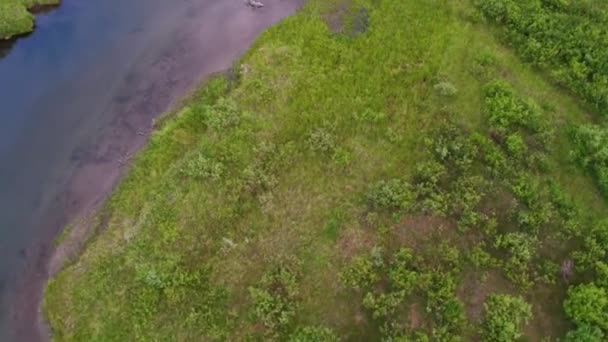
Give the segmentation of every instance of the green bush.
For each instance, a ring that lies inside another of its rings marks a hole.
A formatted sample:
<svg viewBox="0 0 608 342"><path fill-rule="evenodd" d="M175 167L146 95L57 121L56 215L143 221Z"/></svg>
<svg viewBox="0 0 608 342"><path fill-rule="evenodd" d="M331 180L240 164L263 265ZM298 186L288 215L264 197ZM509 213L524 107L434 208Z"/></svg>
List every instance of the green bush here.
<svg viewBox="0 0 608 342"><path fill-rule="evenodd" d="M386 181L381 181L373 185L367 194L367 201L372 208L377 209L391 209L395 210L400 209L408 209L411 205L415 197L413 192L409 183L398 179L393 179Z"/></svg>
<svg viewBox="0 0 608 342"><path fill-rule="evenodd" d="M577 265L581 269L590 269L596 266L597 261L604 261L608 259L608 220L602 220L602 221L594 223L591 228L584 231L583 244L583 248L575 252L574 255Z"/></svg>
<svg viewBox="0 0 608 342"><path fill-rule="evenodd" d="M310 133L308 139L309 145L312 150L325 153L329 153L333 152L336 147L335 137L328 131L321 128L317 128Z"/></svg>
<svg viewBox="0 0 608 342"><path fill-rule="evenodd" d="M340 274L340 278L342 282L346 287L359 290L367 289L372 286L375 282L379 280L378 268L369 256L360 256L355 258L347 269Z"/></svg>
<svg viewBox="0 0 608 342"><path fill-rule="evenodd" d="M299 293L297 275L293 270L281 264L276 266L269 272L264 274L259 284L249 288L249 292L253 305L255 318L266 327L268 334L272 336L277 336L286 331L293 322L296 313L297 299Z"/></svg>
<svg viewBox="0 0 608 342"><path fill-rule="evenodd" d="M568 291L567 299L564 302L564 308L568 316L578 325L584 325L597 326L603 329L608 329L608 292L606 288L600 287L593 283L583 284L571 287Z"/></svg>
<svg viewBox="0 0 608 342"><path fill-rule="evenodd" d="M499 25L502 29L505 39L512 44L523 58L548 72L552 79L567 87L573 92L581 96L590 104L603 114L608 114L608 69L604 63L608 58L608 52L605 48L608 31L605 9L591 1L569 2L554 0L550 1L510 0L477 0L477 5L487 19ZM586 2L593 10L583 9Z"/></svg>
<svg viewBox="0 0 608 342"><path fill-rule="evenodd" d="M438 340L448 340L454 336L460 336L464 329L467 321L465 315L464 306L460 300L456 295L456 280L453 275L446 273L435 273L432 277L427 294L427 304L426 311L430 313L437 325L433 335Z"/></svg>
<svg viewBox="0 0 608 342"><path fill-rule="evenodd" d="M448 173L446 167L441 163L434 161L420 163L416 168L413 179L413 183L417 200L414 207L418 210L427 213L443 216L447 215L450 203L449 197L444 188L444 184L447 180Z"/></svg>
<svg viewBox="0 0 608 342"><path fill-rule="evenodd" d="M524 128L533 133L540 133L545 129L538 106L531 102L526 102L520 99L510 85L506 81L498 80L485 85L485 104L489 121L493 127L503 133L513 132L516 128Z"/></svg>
<svg viewBox="0 0 608 342"><path fill-rule="evenodd" d="M507 276L512 280L520 285L525 287L529 286L529 272L530 262L535 255L537 242L535 238L527 234L520 232L515 232L497 236L494 247L504 249L508 254L508 258L505 266L506 268Z"/></svg>
<svg viewBox="0 0 608 342"><path fill-rule="evenodd" d="M204 115L205 121L209 127L219 132L225 129L237 126L241 120L241 113L235 101L229 98L221 98L212 106L204 106Z"/></svg>
<svg viewBox="0 0 608 342"><path fill-rule="evenodd" d="M580 325L574 330L567 333L565 340L567 342L601 342L605 341L605 335L600 328L596 326L585 325Z"/></svg>
<svg viewBox="0 0 608 342"><path fill-rule="evenodd" d="M434 86L435 91L440 95L446 97L451 97L455 96L458 92L457 88L451 83L449 82L440 82Z"/></svg>
<svg viewBox="0 0 608 342"><path fill-rule="evenodd" d="M10 1L2 0L4 1L0 1L0 39L7 39L17 35L30 32L34 26L34 19L31 13L29 13L26 7L19 1L14 0Z"/></svg>
<svg viewBox="0 0 608 342"><path fill-rule="evenodd" d="M524 157L527 151L527 146L523 138L518 133L513 133L507 137L506 142L506 146L507 152L511 155L515 157L520 158Z"/></svg>
<svg viewBox="0 0 608 342"><path fill-rule="evenodd" d="M289 336L288 342L338 342L340 339L336 336L332 330L324 327L312 326L314 327L306 327L297 329L296 331Z"/></svg>
<svg viewBox="0 0 608 342"><path fill-rule="evenodd" d="M332 156L332 160L341 168L345 169L350 165L352 160L352 156L350 152L345 149L339 147L337 148L336 148Z"/></svg>
<svg viewBox="0 0 608 342"><path fill-rule="evenodd" d="M189 177L200 179L206 179L217 180L221 178L225 170L225 166L222 162L213 160L200 151L194 157L187 160L181 170L182 174Z"/></svg>
<svg viewBox="0 0 608 342"><path fill-rule="evenodd" d="M468 258L473 265L478 268L486 268L496 265L496 260L481 246L474 246L467 255Z"/></svg>
<svg viewBox="0 0 608 342"><path fill-rule="evenodd" d="M598 261L597 261L595 265L595 270L597 275L596 280L597 284L605 288L608 288L608 262Z"/></svg>
<svg viewBox="0 0 608 342"><path fill-rule="evenodd" d="M482 337L484 341L499 342L509 342L514 341L521 337L521 332L522 328L532 317L531 306L522 298L504 294L494 294L489 296L484 305L485 312L482 327Z"/></svg>
<svg viewBox="0 0 608 342"><path fill-rule="evenodd" d="M417 285L418 277L418 273L415 266L416 262L412 250L405 248L401 248L394 256L389 268L388 275L390 281L393 287L401 291L409 292Z"/></svg>
<svg viewBox="0 0 608 342"><path fill-rule="evenodd" d="M372 317L377 320L383 321L394 314L403 301L407 293L404 291L394 291L396 292L382 293L367 292L362 303L364 307L372 312Z"/></svg>
<svg viewBox="0 0 608 342"><path fill-rule="evenodd" d="M470 138L471 142L479 149L479 160L487 171L492 177L496 177L510 175L513 163L508 162L505 154L500 147L499 147L489 138L478 133L473 133Z"/></svg>
<svg viewBox="0 0 608 342"><path fill-rule="evenodd" d="M606 198L608 198L608 129L601 126L588 124L580 126L573 131L573 139L575 148L573 152L574 157L588 170L593 174L600 189Z"/></svg>
<svg viewBox="0 0 608 342"><path fill-rule="evenodd" d="M490 76L493 68L498 64L497 58L493 52L489 50L481 50L475 57L472 64L471 69L471 73L479 78L486 78Z"/></svg>

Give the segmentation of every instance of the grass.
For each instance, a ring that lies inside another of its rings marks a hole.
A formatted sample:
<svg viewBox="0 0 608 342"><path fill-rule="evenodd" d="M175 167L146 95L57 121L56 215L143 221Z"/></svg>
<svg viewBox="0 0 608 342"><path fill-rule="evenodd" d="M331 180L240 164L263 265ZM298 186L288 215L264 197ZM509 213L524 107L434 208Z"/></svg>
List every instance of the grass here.
<svg viewBox="0 0 608 342"><path fill-rule="evenodd" d="M34 28L34 16L27 10L36 6L53 5L58 5L61 0L0 0L0 39L8 39L15 36L31 32Z"/></svg>
<svg viewBox="0 0 608 342"><path fill-rule="evenodd" d="M311 1L298 13L265 32L235 66L236 80L219 77L208 81L180 111L165 119L107 204L108 219L103 231L92 239L80 259L51 280L46 291L44 308L55 341L208 340L282 339L298 326L327 326L344 340L379 340L382 328L362 306L359 295L344 288L339 277L354 257L367 254L374 246L397 247L405 244L422 249L423 242L449 241L467 255L468 237L437 227L452 226L448 219L370 211L364 199L371 185L381 180L410 177L419 165L432 158L427 148L439 123L448 120L470 132L488 132L483 93L486 83L497 78L505 80L524 98L530 98L548 109L542 112L555 131L555 141L548 155L550 170L538 177L554 180L593 216L607 209L592 180L569 159L568 129L571 125L589 121L591 114L583 110L578 101L552 85L500 44L467 1L433 0L387 0ZM471 325L477 326L483 301L474 294L502 291L524 295L533 306L535 317L524 334L534 340L540 330L550 337L562 336L567 323L560 309L564 294L560 284L530 290L521 289L501 275L499 267L490 271L492 281L482 282L483 274L467 264L465 276L459 276L458 288L467 287L472 276L479 289L463 298ZM295 301L295 317L279 332L271 332L257 318L250 292L273 267L286 264L298 271ZM344 24L334 33L327 19L336 20L335 11L341 11ZM415 326L433 327L433 319L421 313ZM424 295L412 298L413 307L424 307ZM455 90L442 95L437 84L448 84ZM475 330L462 333L466 338L476 335Z"/></svg>

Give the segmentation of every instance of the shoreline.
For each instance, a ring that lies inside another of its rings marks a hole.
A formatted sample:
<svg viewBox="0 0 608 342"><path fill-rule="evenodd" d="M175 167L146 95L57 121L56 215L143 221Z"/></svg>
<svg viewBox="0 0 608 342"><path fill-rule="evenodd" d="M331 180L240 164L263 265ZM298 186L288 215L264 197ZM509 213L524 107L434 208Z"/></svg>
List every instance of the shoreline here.
<svg viewBox="0 0 608 342"><path fill-rule="evenodd" d="M45 285L67 263L78 257L88 241L103 224L96 224L95 220L103 210L105 204L131 165L131 159L144 149L148 140L148 134L153 131L155 118L173 115L208 79L228 68L246 52L261 32L286 16L295 12L301 5L301 1L276 2L257 12L243 5L236 14L248 25L237 27L236 37L222 50L204 49L200 34L211 34L199 25L188 29L188 33L166 53L162 54L157 60L147 61L151 69L139 79L128 84L126 99L118 99L109 110L117 110L125 114L105 128L101 137L83 152L84 156L76 165L63 192L56 198L50 206L44 209L46 220L41 225L41 233L24 253L25 265L17 281L17 290L13 298L9 298L11 333L19 341L49 341L51 335L42 311ZM56 245L56 240L67 226L72 227L66 235L62 236L62 242ZM214 37L210 41L216 45L226 45L222 39ZM212 55L203 62L192 62L194 58L208 55ZM192 70L183 70L188 63L199 64ZM36 322L36 328L32 329L31 322Z"/></svg>
<svg viewBox="0 0 608 342"><path fill-rule="evenodd" d="M47 209L48 229L39 229L47 234L37 239L24 253L26 260L25 270L17 283L25 286L18 286L17 299L11 302L11 311L15 316L10 318L17 323L31 320L35 314L36 332L20 329L14 332L17 340L38 341L49 341L50 331L42 311L44 292L47 282L74 258L77 258L89 240L95 233L97 226L93 221L103 210L105 204L130 167L132 161L118 162L125 153L134 156L145 147L148 137L139 135L135 132L133 140L122 146L126 153L118 152L105 156L106 158L115 159L115 167L104 165L99 169L99 165L84 163L78 166L70 178L70 183L62 199L57 200L54 208ZM160 113L158 117L169 114L190 96L187 92L177 96L176 101L169 104L169 109ZM85 195L79 194L82 190L82 182L94 178L100 188ZM112 137L102 137L102 141L96 144L96 149L106 149L108 144L112 144ZM67 232L62 242L58 243L56 239ZM69 208L61 208L65 205Z"/></svg>

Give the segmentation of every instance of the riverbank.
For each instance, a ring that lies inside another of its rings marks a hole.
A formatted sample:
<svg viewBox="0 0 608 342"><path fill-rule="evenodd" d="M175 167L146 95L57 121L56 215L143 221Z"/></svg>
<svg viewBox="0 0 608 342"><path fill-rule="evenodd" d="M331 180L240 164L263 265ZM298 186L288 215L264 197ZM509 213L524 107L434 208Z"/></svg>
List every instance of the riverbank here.
<svg viewBox="0 0 608 342"><path fill-rule="evenodd" d="M571 314L563 309L568 287L587 281L586 270L559 269L587 251L582 240L598 228L608 209L590 175L570 158L572 130L595 117L576 98L547 81L546 77L527 65L499 40L472 1L417 0L343 1L311 0L301 11L265 32L227 75L211 79L174 115L160 122L93 224L98 229L81 254L48 283L43 307L55 341L204 340L267 340L314 341L411 339L416 340L475 340L563 338L574 327Z"/></svg>
<svg viewBox="0 0 608 342"><path fill-rule="evenodd" d="M15 283L3 273L2 303L8 306L8 315L0 339L10 341L38 341L47 339L44 330L35 328L43 285L50 271L48 263L54 249L53 240L61 227L95 210L111 191L132 156L145 144L155 118L170 108L208 75L229 68L233 60L245 51L260 32L298 8L298 1L269 1L264 9L255 11L240 2L206 1L185 1L159 12L160 18L153 11L165 2L159 1L134 14L138 16L127 23L117 20L116 27L101 27L98 31L104 44L112 36L105 49L94 56L79 59L72 54L68 68L75 71L82 65L88 71L77 75L60 74L59 83L44 98L34 97L30 104L39 106L41 115L31 123L33 127L19 127L20 131L32 133L13 143L13 149L2 155L4 180L9 185L1 200L11 203L12 212L2 219L13 219L13 213L24 213L35 223L9 234L4 242L13 249L10 236L21 236L25 230L35 232L33 240L15 256L25 269ZM53 14L61 15L63 33L71 34L68 38L79 38L82 33L65 31L66 27L75 28L91 14L101 25L123 14L104 9L97 17L89 9L95 5L66 2L64 7L50 15L45 26L53 31ZM116 8L127 13L135 6L118 2ZM52 65L54 56L43 51L41 56L31 56L28 60L46 57ZM21 40L13 52L23 55L22 45L27 45L28 40ZM22 187L14 191L18 200L6 198L16 186ZM82 19L74 18L75 25L68 18L69 14L84 15ZM8 265L11 250L2 250L8 255L4 260ZM62 63L54 62L56 69L62 70ZM53 81L45 79L34 85L45 84ZM96 50L97 46L90 46L84 53ZM28 195L45 190L39 197ZM7 229L16 223L8 220ZM32 67L40 67L43 63L39 62ZM114 35L127 31L122 37ZM6 61L13 61L10 53ZM4 337L9 329L11 337ZM45 170L44 176L36 174ZM11 166L18 169L11 173ZM34 201L34 208L27 207Z"/></svg>
<svg viewBox="0 0 608 342"><path fill-rule="evenodd" d="M57 6L60 4L60 0L0 0L0 39L6 40L21 35L32 32L35 25L35 21L34 14L39 11L45 10L51 7Z"/></svg>

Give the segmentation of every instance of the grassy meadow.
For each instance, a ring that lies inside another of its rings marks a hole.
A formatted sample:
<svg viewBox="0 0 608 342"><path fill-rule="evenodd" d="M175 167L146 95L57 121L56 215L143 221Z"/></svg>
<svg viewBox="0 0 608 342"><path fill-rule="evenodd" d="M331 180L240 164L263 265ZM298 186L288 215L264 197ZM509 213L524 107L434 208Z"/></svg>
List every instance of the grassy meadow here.
<svg viewBox="0 0 608 342"><path fill-rule="evenodd" d="M22 34L31 32L34 27L34 16L27 10L35 6L54 5L59 4L60 0L0 0L0 39L7 39Z"/></svg>
<svg viewBox="0 0 608 342"><path fill-rule="evenodd" d="M591 124L601 137L603 117L595 105L533 63L526 63L503 31L502 22L478 2L457 0L310 0L301 11L266 31L227 74L208 80L178 111L165 116L100 214L98 232L78 259L73 261L47 285L44 308L55 341L469 341L542 341L603 341L608 334L608 233L606 197L598 183L605 161L601 143L586 143L594 133L579 129ZM523 0L505 1L513 11ZM537 1L548 6L569 1Z"/></svg>

